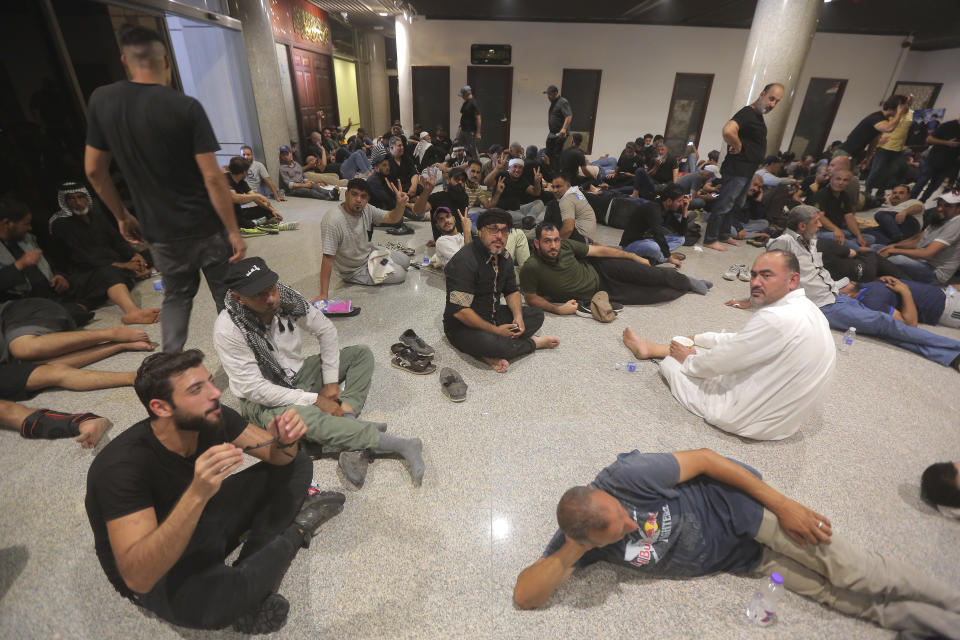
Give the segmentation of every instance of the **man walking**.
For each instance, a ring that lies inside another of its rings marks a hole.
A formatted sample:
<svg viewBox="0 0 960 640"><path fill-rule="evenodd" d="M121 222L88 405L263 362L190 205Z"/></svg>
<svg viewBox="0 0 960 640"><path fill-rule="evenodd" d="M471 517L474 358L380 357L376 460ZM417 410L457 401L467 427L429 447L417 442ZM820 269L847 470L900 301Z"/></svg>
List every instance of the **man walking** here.
<svg viewBox="0 0 960 640"><path fill-rule="evenodd" d="M458 139L473 159L478 159L477 146L482 137L482 121L479 107L473 96L471 87L467 85L460 89L460 95L463 101L460 111L461 115L458 133Z"/></svg>
<svg viewBox="0 0 960 640"><path fill-rule="evenodd" d="M151 243L151 252L157 269L163 274L162 337L165 352L181 351L186 341L190 314L202 269L218 310L223 309L226 288L223 282L229 263L244 258L246 247L238 228L227 183L214 154L220 147L200 102L170 88L171 60L158 33L139 26L122 28L119 37L122 59L132 78L95 89L89 100L85 169L91 184L116 218L121 232L128 241L140 242L142 237ZM139 220L133 217L124 205L108 171L114 158L131 190Z"/></svg>
<svg viewBox="0 0 960 640"><path fill-rule="evenodd" d="M767 84L754 103L742 108L723 126L722 135L728 146L728 152L721 168L723 182L719 195L708 220L704 237L704 246L720 251L727 251L722 243L740 246L730 235L732 212L743 206L753 175L766 154L766 138L767 130L763 116L774 108L784 96L784 86L778 83Z"/></svg>
<svg viewBox="0 0 960 640"><path fill-rule="evenodd" d="M562 150L572 119L572 109L568 100L560 95L558 89L555 85L549 85L545 92L550 102L548 109L548 134L546 142L546 151L553 171L559 171Z"/></svg>

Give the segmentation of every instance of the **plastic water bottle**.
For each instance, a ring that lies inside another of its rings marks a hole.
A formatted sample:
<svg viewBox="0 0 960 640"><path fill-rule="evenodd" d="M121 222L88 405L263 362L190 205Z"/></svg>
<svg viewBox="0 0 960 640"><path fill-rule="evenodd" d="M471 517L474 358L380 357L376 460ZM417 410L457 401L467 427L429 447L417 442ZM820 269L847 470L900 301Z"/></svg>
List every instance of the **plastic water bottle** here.
<svg viewBox="0 0 960 640"><path fill-rule="evenodd" d="M164 291L163 282L161 278L156 278L158 279L153 280L152 284L155 291L162 292Z"/></svg>
<svg viewBox="0 0 960 640"><path fill-rule="evenodd" d="M856 336L856 331L855 327L850 327L844 334L841 342L840 349L841 352L849 351L851 348L853 343Z"/></svg>
<svg viewBox="0 0 960 640"><path fill-rule="evenodd" d="M430 263L430 256L425 253L424 254L422 260L422 266L425 267L429 267Z"/></svg>
<svg viewBox="0 0 960 640"><path fill-rule="evenodd" d="M768 582L765 586L755 592L746 610L747 617L756 624L760 626L768 626L775 621L777 611L784 589L782 576L778 573L772 573Z"/></svg>
<svg viewBox="0 0 960 640"><path fill-rule="evenodd" d="M619 371L631 372L636 372L638 369L638 363L631 361L630 362L620 363L615 363L615 369Z"/></svg>

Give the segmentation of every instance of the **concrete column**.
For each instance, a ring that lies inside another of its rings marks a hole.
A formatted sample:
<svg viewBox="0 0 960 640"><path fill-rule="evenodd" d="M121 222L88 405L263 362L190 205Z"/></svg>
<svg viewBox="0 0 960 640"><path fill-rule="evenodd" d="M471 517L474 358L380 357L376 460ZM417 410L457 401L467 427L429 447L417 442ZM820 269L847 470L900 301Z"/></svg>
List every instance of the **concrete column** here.
<svg viewBox="0 0 960 640"><path fill-rule="evenodd" d="M410 56L410 24L398 16L395 21L395 29L397 53L398 85L400 116L404 131L411 132L413 128L413 113L412 76Z"/></svg>
<svg viewBox="0 0 960 640"><path fill-rule="evenodd" d="M370 121L364 125L371 137L375 137L388 129L390 124L389 87L386 70L385 47L385 39L382 33L372 32L367 32L362 35L362 50L366 61L367 77L369 84L369 93Z"/></svg>
<svg viewBox="0 0 960 640"><path fill-rule="evenodd" d="M776 108L764 117L767 128L767 153L774 153L780 148L798 82L816 30L822 6L821 0L758 0L737 84L731 114L754 101L766 84L777 82L785 86L784 98Z"/></svg>
<svg viewBox="0 0 960 640"><path fill-rule="evenodd" d="M263 145L263 150L255 150L257 157L266 165L276 184L279 176L278 147L289 143L289 130L284 107L271 20L268 10L268 3L263 0L230 0L231 14L242 22L243 35Z"/></svg>

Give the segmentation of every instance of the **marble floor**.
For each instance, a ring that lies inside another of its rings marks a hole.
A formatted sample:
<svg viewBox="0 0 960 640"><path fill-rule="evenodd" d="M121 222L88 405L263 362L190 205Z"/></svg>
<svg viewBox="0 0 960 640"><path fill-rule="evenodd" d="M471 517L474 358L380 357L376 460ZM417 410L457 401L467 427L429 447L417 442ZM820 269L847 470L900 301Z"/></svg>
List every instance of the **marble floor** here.
<svg viewBox="0 0 960 640"><path fill-rule="evenodd" d="M537 558L555 530L555 503L566 487L588 481L619 452L635 449L657 452L707 447L755 466L775 488L830 517L836 532L873 551L890 554L960 588L960 524L942 517L918 499L919 474L929 462L960 458L958 373L868 337L858 337L850 353L839 354L836 380L825 406L794 436L781 442L748 442L716 430L678 406L651 362L631 373L616 371L614 365L630 358L619 337L627 326L657 341L702 330L739 329L749 313L725 307L722 301L746 294L748 285L719 277L731 262L750 264L760 250L746 246L722 254L687 247L683 271L717 283L707 296L688 295L669 304L628 308L610 325L583 318L548 316L542 331L560 337L560 348L521 358L502 375L451 349L441 329L444 283L441 275L411 270L404 284L374 289L335 282L331 291L363 307L358 317L336 320L342 345L362 343L372 347L378 363L364 417L387 422L392 433L423 438L427 470L422 488L413 487L404 466L392 458L374 461L362 490L349 485L329 458L315 462L315 479L321 486L347 493L346 507L295 560L280 589L291 602L289 621L276 638L586 638L609 637L682 638L892 638L894 634L787 593L776 629L752 628L742 613L759 581L725 574L689 580L652 580L602 563L575 574L540 611L518 611L510 597L517 573ZM92 455L69 441L25 441L13 432L0 433L0 637L57 639L168 638L231 638L237 633L184 630L145 616L111 589L97 562L83 504L85 477ZM334 204L294 199L279 205L288 219L302 222L300 230L248 240L248 254L263 256L284 281L311 298L319 293L320 219ZM436 364L457 368L469 386L467 402L454 405L441 394L437 375L415 376L389 366L389 347L406 328L413 328L437 350ZM72 411L93 410L114 420L113 436L145 416L131 388L91 393L46 392L26 404ZM203 349L218 385L227 386L212 346L213 302L204 290L196 299L188 345ZM133 370L143 356L128 352L92 366L107 370ZM422 253L430 227L415 222L416 235L401 238ZM116 307L98 311L94 327L108 327L120 321ZM135 291L145 305L160 304L148 282ZM616 245L620 231L601 227L600 241ZM960 331L934 328L936 332L960 339ZM374 240L395 240L378 229ZM158 341L158 325L146 329ZM228 390L223 402L236 404Z"/></svg>

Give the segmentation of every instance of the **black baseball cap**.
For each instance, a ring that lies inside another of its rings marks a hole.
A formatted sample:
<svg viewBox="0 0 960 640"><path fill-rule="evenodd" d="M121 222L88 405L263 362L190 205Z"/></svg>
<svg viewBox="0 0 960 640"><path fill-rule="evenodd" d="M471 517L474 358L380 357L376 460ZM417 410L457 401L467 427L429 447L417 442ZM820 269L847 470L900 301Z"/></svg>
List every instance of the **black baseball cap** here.
<svg viewBox="0 0 960 640"><path fill-rule="evenodd" d="M545 91L542 93L546 94L555 93L559 93L559 92L558 88L554 85L549 85Z"/></svg>
<svg viewBox="0 0 960 640"><path fill-rule="evenodd" d="M227 275L226 282L227 288L242 296L249 297L256 295L277 283L279 279L278 275L270 269L261 257L251 257L239 261L231 265Z"/></svg>

